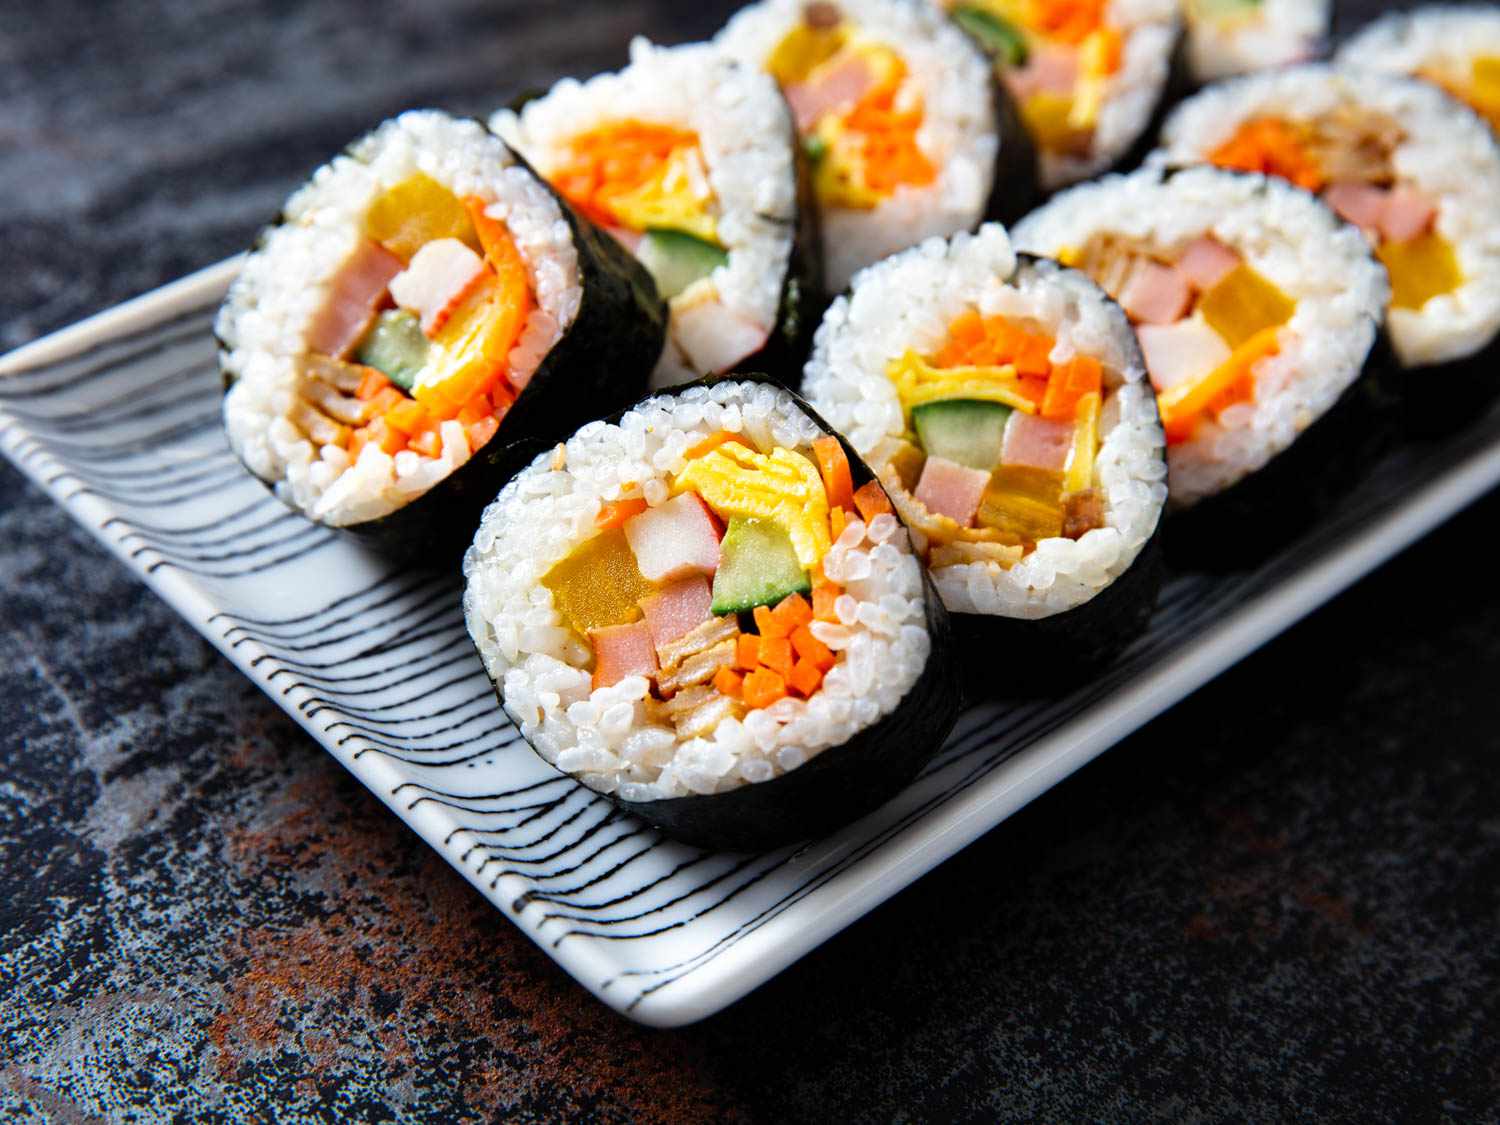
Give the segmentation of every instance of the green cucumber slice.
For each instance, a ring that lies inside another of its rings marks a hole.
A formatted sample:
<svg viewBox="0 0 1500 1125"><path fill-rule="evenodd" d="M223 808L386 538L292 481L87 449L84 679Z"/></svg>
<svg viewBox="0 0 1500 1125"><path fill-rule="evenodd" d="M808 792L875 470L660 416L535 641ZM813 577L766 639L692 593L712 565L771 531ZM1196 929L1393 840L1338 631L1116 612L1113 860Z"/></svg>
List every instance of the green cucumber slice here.
<svg viewBox="0 0 1500 1125"><path fill-rule="evenodd" d="M661 297L666 300L672 299L728 261L728 253L716 245L683 232L669 229L651 228L646 231L637 247L636 256L654 279Z"/></svg>
<svg viewBox="0 0 1500 1125"><path fill-rule="evenodd" d="M416 315L408 310L388 310L380 313L373 326L361 342L356 354L357 361L380 371L394 383L407 391L411 390L418 374L426 362L429 344Z"/></svg>
<svg viewBox="0 0 1500 1125"><path fill-rule="evenodd" d="M773 521L732 516L721 544L721 562L713 578L711 612L715 615L746 612L762 605L773 606L792 593L811 593L809 574L801 567L787 531Z"/></svg>
<svg viewBox="0 0 1500 1125"><path fill-rule="evenodd" d="M972 469L989 472L999 463L1005 427L1012 411L1002 404L975 400L944 400L915 407L912 411L913 426L928 457L940 457Z"/></svg>
<svg viewBox="0 0 1500 1125"><path fill-rule="evenodd" d="M1023 67L1029 58L1029 47L1024 33L1002 17L986 9L969 5L959 5L952 10L952 17L956 23L978 41L985 52L1006 66Z"/></svg>

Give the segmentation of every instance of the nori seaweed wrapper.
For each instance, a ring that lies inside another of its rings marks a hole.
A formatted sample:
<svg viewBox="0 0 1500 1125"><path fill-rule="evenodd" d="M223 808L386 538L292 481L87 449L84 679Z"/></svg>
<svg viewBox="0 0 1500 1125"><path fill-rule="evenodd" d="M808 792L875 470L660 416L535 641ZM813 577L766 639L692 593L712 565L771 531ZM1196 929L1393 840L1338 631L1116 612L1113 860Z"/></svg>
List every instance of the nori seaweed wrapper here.
<svg viewBox="0 0 1500 1125"><path fill-rule="evenodd" d="M976 701L1000 697L1053 693L1098 670L1143 632L1156 606L1164 575L1162 560L1163 517L1128 568L1109 585L1079 606L1047 617L1030 619L991 614L952 613L960 657L966 698ZM1018 252L1015 277L1044 263L1058 274L1069 273L1088 278L1086 273L1034 254ZM1144 358L1132 329L1127 349L1141 370L1145 370ZM1122 322L1129 324L1117 302L1089 279L1107 305L1116 306ZM997 654L1005 654L1013 659L997 659Z"/></svg>
<svg viewBox="0 0 1500 1125"><path fill-rule="evenodd" d="M643 394L665 339L666 309L648 272L621 245L575 211L508 145L516 164L544 185L558 202L576 249L581 295L577 317L516 398L494 437L459 469L399 509L380 518L336 528L399 562L419 555L436 565L459 559L472 538L482 512L508 480L531 460L539 447L567 438L589 420L626 406ZM234 380L226 370L224 377L226 394Z"/></svg>
<svg viewBox="0 0 1500 1125"><path fill-rule="evenodd" d="M759 851L824 834L877 808L909 783L942 745L958 717L961 703L950 618L924 569L923 582L927 627L931 644L926 667L896 709L840 746L827 748L786 774L765 782L745 784L729 792L634 802L607 795L615 805L649 822L671 838L704 848L737 851ZM783 389L823 432L838 438L849 462L855 488L876 477L854 450L800 396L769 377L735 375L708 378L656 393L674 396L693 386L709 386L721 381L762 381ZM624 410L606 420L617 423Z"/></svg>

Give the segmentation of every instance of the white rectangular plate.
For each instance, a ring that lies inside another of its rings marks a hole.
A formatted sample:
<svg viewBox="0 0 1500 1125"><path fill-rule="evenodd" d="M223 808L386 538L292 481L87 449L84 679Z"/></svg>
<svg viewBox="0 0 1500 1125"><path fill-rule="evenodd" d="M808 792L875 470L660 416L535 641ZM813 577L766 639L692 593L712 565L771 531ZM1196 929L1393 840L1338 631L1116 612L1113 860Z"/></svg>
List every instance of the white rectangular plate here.
<svg viewBox="0 0 1500 1125"><path fill-rule="evenodd" d="M462 625L457 574L401 570L287 511L238 465L221 437L212 316L238 263L229 261L0 358L0 449L184 616L575 978L611 1006L646 1024L677 1026L711 1014L745 994L1398 551L1500 480L1500 421L1492 414L1450 441L1394 451L1336 514L1298 544L1250 574L1174 576L1147 634L1091 685L1063 699L971 709L920 779L884 808L828 838L759 856L712 854L673 843L550 769L529 751L496 703Z"/></svg>

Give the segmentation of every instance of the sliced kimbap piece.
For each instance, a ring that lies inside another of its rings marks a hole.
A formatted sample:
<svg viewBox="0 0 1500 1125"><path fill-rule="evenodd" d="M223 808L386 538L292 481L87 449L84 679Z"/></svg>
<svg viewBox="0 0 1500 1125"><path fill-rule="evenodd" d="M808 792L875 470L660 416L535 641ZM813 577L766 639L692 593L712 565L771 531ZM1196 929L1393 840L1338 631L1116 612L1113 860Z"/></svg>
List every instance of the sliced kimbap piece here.
<svg viewBox="0 0 1500 1125"><path fill-rule="evenodd" d="M1329 31L1332 14L1332 0L1186 0L1184 7L1186 55L1192 80L1200 84L1237 75L1311 60L1321 53Z"/></svg>
<svg viewBox="0 0 1500 1125"><path fill-rule="evenodd" d="M1016 129L1001 135L999 94L981 51L926 0L764 0L739 11L715 40L730 54L770 73L778 81L790 105L805 153L811 160L814 193L820 211L825 280L831 292L843 290L858 269L926 237L974 227L993 205L1019 215L1034 201L1035 156Z"/></svg>
<svg viewBox="0 0 1500 1125"><path fill-rule="evenodd" d="M1500 326L1500 149L1482 119L1429 83L1398 76L1310 65L1236 79L1210 87L1178 106L1163 131L1158 158L1169 164L1208 162L1226 168L1277 175L1321 196L1340 216L1362 228L1390 277L1392 293L1387 321L1390 344L1404 372L1400 386L1407 422L1420 429L1453 429L1500 388L1495 345Z"/></svg>
<svg viewBox="0 0 1500 1125"><path fill-rule="evenodd" d="M1334 60L1342 67L1418 77L1436 84L1487 120L1492 129L1500 129L1500 11L1492 6L1432 5L1401 13L1391 13L1370 24L1345 42Z"/></svg>
<svg viewBox="0 0 1500 1125"><path fill-rule="evenodd" d="M486 511L465 563L468 628L506 710L540 757L680 840L708 847L760 849L823 833L874 808L910 780L945 738L959 711L947 616L883 490L865 465L794 394L771 383L727 379L660 393L607 422L593 422L518 474Z"/></svg>
<svg viewBox="0 0 1500 1125"><path fill-rule="evenodd" d="M1178 0L942 0L952 17L983 46L1016 106L1039 155L1041 185L1049 192L1124 162L1148 131L1167 90L1181 28Z"/></svg>
<svg viewBox="0 0 1500 1125"><path fill-rule="evenodd" d="M1268 543L1293 530L1346 479L1360 444L1376 427L1361 382L1390 290L1361 234L1312 196L1274 178L1197 166L1174 173L1152 168L1071 188L1028 217L1013 232L1018 247L1059 259L1089 274L1119 302L1135 327L1165 429L1172 509L1216 508L1246 536ZM1174 555L1180 536L1174 527L1169 533Z"/></svg>
<svg viewBox="0 0 1500 1125"><path fill-rule="evenodd" d="M627 69L580 83L569 78L517 110L501 110L490 124L578 210L630 248L653 277L670 310L668 342L653 382L660 386L749 366L794 379L805 356L815 314L806 307L821 289L815 215L802 216L798 195L797 141L789 112L772 79L705 44L665 49L637 39Z"/></svg>
<svg viewBox="0 0 1500 1125"><path fill-rule="evenodd" d="M1156 535L1167 491L1162 431L1139 349L1125 315L1087 275L1049 261L1016 255L1003 227L987 223L977 234L930 241L859 273L850 294L834 301L818 331L803 388L813 406L843 433L884 482L967 646L963 657L987 694L1010 691L1030 668L1060 687L1066 671L1095 665L1140 631L1154 606L1159 580Z"/></svg>
<svg viewBox="0 0 1500 1125"><path fill-rule="evenodd" d="M288 505L315 522L355 533L394 553L461 551L482 508L541 440L554 441L597 413L618 408L641 393L663 344L664 311L644 270L614 242L572 215L540 179L482 124L432 111L412 111L386 122L314 174L248 256L215 323L227 389L223 411L229 443L244 464Z"/></svg>

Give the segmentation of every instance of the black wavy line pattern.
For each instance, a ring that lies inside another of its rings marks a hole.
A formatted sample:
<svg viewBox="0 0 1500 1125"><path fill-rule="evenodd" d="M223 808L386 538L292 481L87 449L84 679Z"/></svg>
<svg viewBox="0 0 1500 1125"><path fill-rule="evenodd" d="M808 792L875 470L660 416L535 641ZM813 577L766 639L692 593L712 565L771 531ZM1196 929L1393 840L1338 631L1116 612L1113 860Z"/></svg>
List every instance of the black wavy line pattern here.
<svg viewBox="0 0 1500 1125"><path fill-rule="evenodd" d="M219 383L209 331L215 301L0 379L0 444L93 531L148 576L167 571L216 610L193 622L248 669L275 700L319 730L330 749L404 814L439 823L436 846L561 958L577 943L594 943L615 967L610 977L592 982L628 1011L692 975L990 776L997 767L1150 672L1235 611L1340 547L1413 487L1433 481L1497 440L1494 420L1441 447L1411 447L1390 455L1341 511L1257 571L1223 576L1185 575L1170 580L1149 631L1090 685L1066 698L990 704L970 712L914 785L885 811L827 841L754 856L717 855L676 844L548 768L531 754L497 704L463 628L457 576L391 568L284 508L237 465L219 430ZM366 756L385 765L379 776L363 765Z"/></svg>

